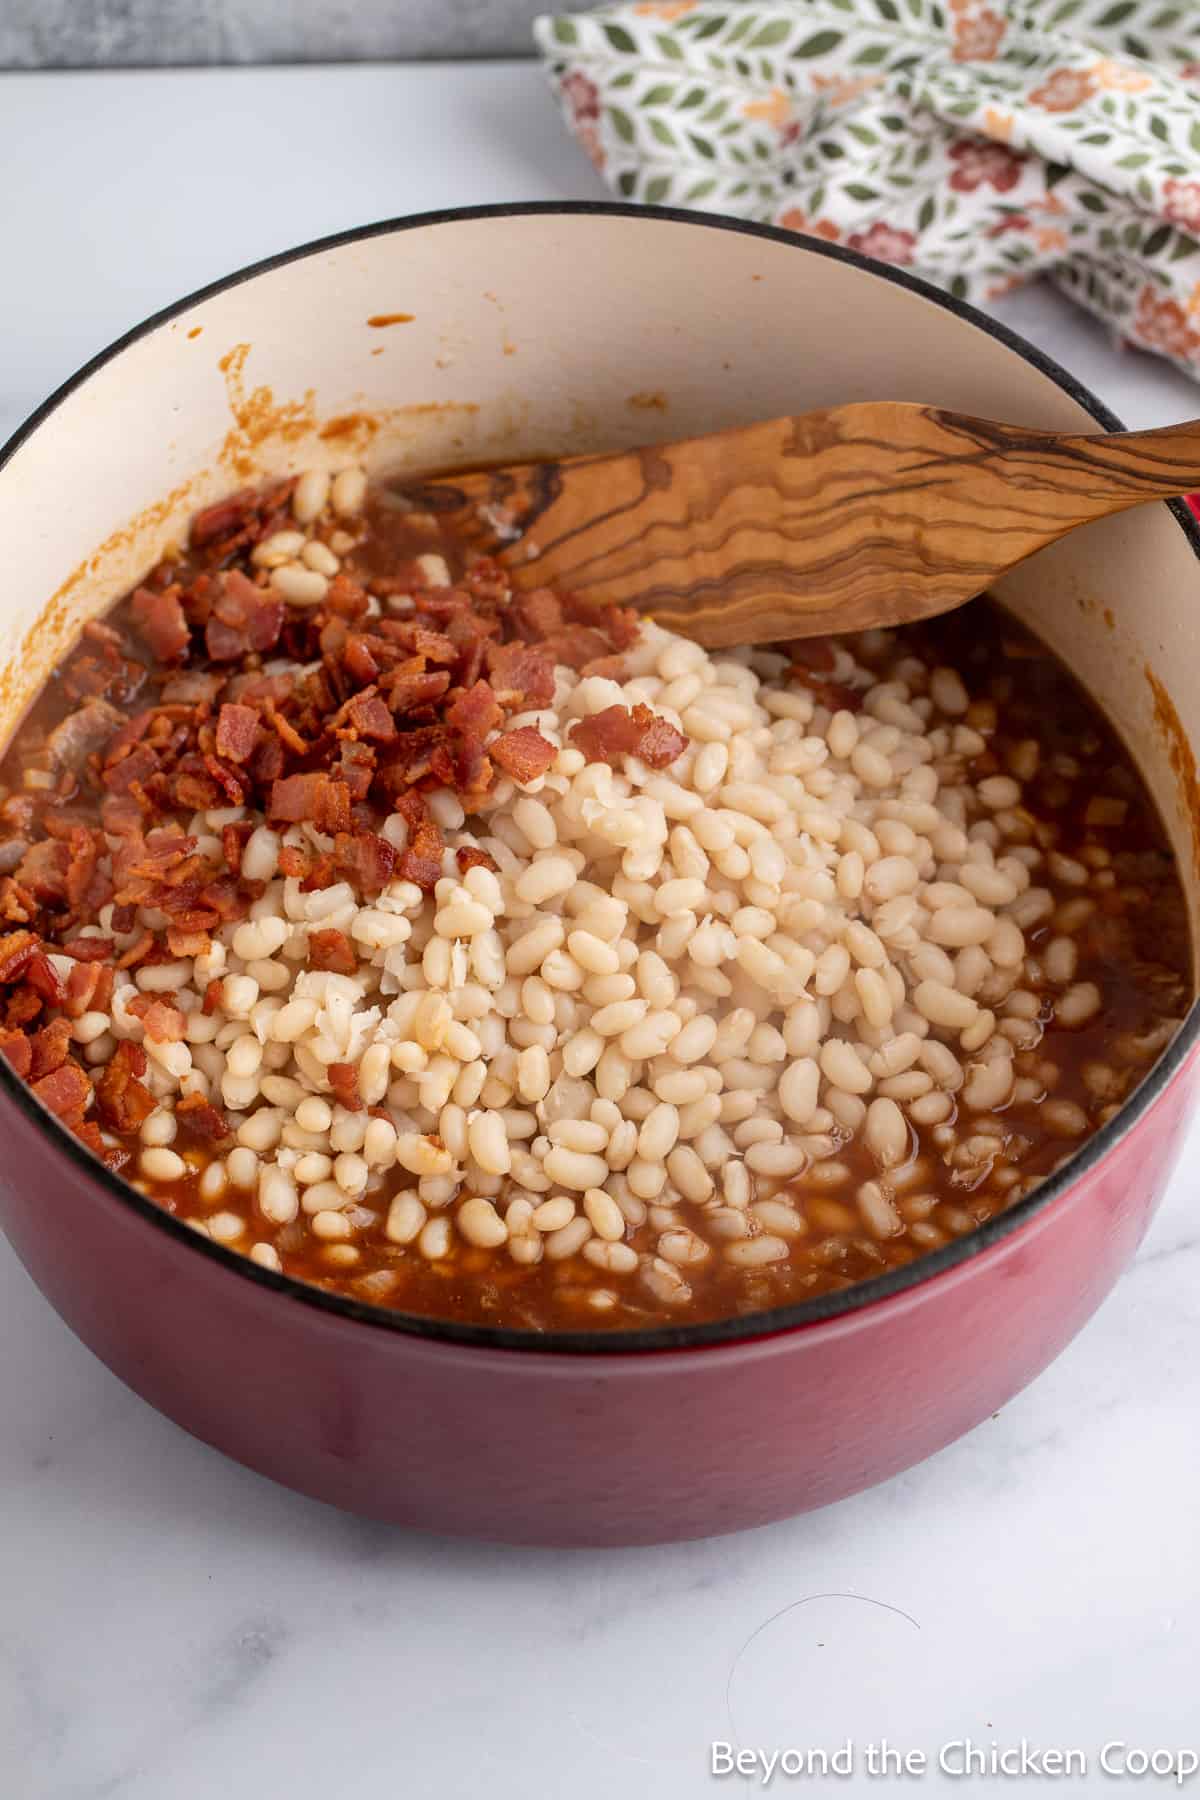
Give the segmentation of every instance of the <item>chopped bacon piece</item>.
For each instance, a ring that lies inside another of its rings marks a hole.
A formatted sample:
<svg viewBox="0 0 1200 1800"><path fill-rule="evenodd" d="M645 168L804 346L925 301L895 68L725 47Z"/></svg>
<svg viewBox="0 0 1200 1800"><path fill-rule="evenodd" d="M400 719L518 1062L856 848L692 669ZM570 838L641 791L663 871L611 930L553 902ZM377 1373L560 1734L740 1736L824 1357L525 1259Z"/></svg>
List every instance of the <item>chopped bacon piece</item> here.
<svg viewBox="0 0 1200 1800"><path fill-rule="evenodd" d="M257 713L251 708L238 703L222 704L218 718L215 739L217 754L240 764L247 761L253 752L258 735L259 721Z"/></svg>
<svg viewBox="0 0 1200 1800"><path fill-rule="evenodd" d="M60 1067L66 1061L71 1035L70 1021L59 1017L40 1029L31 1039L32 1065L30 1079L34 1081Z"/></svg>
<svg viewBox="0 0 1200 1800"><path fill-rule="evenodd" d="M154 948L155 943L154 934L147 930L140 935L133 945L128 948L117 958L115 966L119 969L127 969L137 966L147 957Z"/></svg>
<svg viewBox="0 0 1200 1800"><path fill-rule="evenodd" d="M612 654L612 646L603 632L586 625L572 625L544 640L539 647L545 650L556 664L562 664L577 670L589 662Z"/></svg>
<svg viewBox="0 0 1200 1800"><path fill-rule="evenodd" d="M58 905L66 900L70 854L66 843L51 839L41 839L29 848L15 872L15 880L43 905Z"/></svg>
<svg viewBox="0 0 1200 1800"><path fill-rule="evenodd" d="M148 1065L146 1053L142 1046L127 1039L119 1042L113 1055L98 1077L96 1088L97 1109L106 1123L114 1130L129 1132L138 1130L145 1119L155 1109L157 1102L143 1080Z"/></svg>
<svg viewBox="0 0 1200 1800"><path fill-rule="evenodd" d="M395 713L403 715L429 705L441 698L451 685L451 677L448 671L410 672L402 671L394 672L381 680L381 686L386 684L388 700Z"/></svg>
<svg viewBox="0 0 1200 1800"><path fill-rule="evenodd" d="M115 946L112 939L100 936L83 936L66 941L62 946L62 953L73 958L79 963L102 962L112 955Z"/></svg>
<svg viewBox="0 0 1200 1800"><path fill-rule="evenodd" d="M242 656L249 650L264 651L273 647L278 640L286 615L284 602L272 591L258 588L239 571L233 568L221 576L216 583L211 612L205 628L205 640L210 657L215 661L231 661Z"/></svg>
<svg viewBox="0 0 1200 1800"><path fill-rule="evenodd" d="M191 638L177 587L158 592L140 586L134 593L130 602L133 621L154 657L160 662L168 662L181 658L187 650Z"/></svg>
<svg viewBox="0 0 1200 1800"><path fill-rule="evenodd" d="M143 788L159 768L159 757L150 745L142 743L118 761L105 769L102 779L105 787L115 794L129 794L136 787Z"/></svg>
<svg viewBox="0 0 1200 1800"><path fill-rule="evenodd" d="M201 549L240 530L255 511L258 497L255 490L246 488L198 512L192 519L189 536L189 541L193 548Z"/></svg>
<svg viewBox="0 0 1200 1800"><path fill-rule="evenodd" d="M108 740L105 746L103 759L106 765L120 760L147 732L155 717L154 709L145 709L131 716Z"/></svg>
<svg viewBox="0 0 1200 1800"><path fill-rule="evenodd" d="M143 1022L146 1037L157 1042L181 1042L186 1034L186 1018L182 1011L156 997L140 995L128 1003L128 1011Z"/></svg>
<svg viewBox="0 0 1200 1800"><path fill-rule="evenodd" d="M11 983L20 979L32 958L40 948L40 941L34 933L22 930L0 936L0 983Z"/></svg>
<svg viewBox="0 0 1200 1800"><path fill-rule="evenodd" d="M370 745L344 740L339 744L339 760L337 772L349 789L352 802L366 800L375 773L376 753Z"/></svg>
<svg viewBox="0 0 1200 1800"><path fill-rule="evenodd" d="M364 895L379 893L391 878L397 861L397 853L394 846L380 835L368 831L352 834L339 833L335 840L335 855L338 865L356 884Z"/></svg>
<svg viewBox="0 0 1200 1800"><path fill-rule="evenodd" d="M275 820L288 823L308 820L330 835L351 828L350 791L344 782L333 779L323 771L286 777L275 781L272 786L269 810L270 816Z"/></svg>
<svg viewBox="0 0 1200 1800"><path fill-rule="evenodd" d="M68 994L66 984L46 954L40 950L29 962L24 975L25 982L47 1005L60 1006Z"/></svg>
<svg viewBox="0 0 1200 1800"><path fill-rule="evenodd" d="M207 982L202 1002L202 1010L206 1015L210 1015L221 1007L223 983L221 977L214 977Z"/></svg>
<svg viewBox="0 0 1200 1800"><path fill-rule="evenodd" d="M554 697L554 665L552 659L541 646L531 646L515 642L501 646L490 646L487 653L487 662L491 684L501 702L524 700L529 707L546 706Z"/></svg>
<svg viewBox="0 0 1200 1800"><path fill-rule="evenodd" d="M72 828L68 842L69 861L66 874L65 893L68 904L74 912L82 912L87 904L93 887L101 855L101 845L93 833L82 827Z"/></svg>
<svg viewBox="0 0 1200 1800"><path fill-rule="evenodd" d="M101 1161L112 1171L119 1173L132 1161L133 1152L120 1145L106 1143L96 1121L85 1120L74 1127L75 1136Z"/></svg>
<svg viewBox="0 0 1200 1800"><path fill-rule="evenodd" d="M556 758L557 750L534 726L521 726L500 735L488 747L489 756L502 769L520 783L528 783L546 772Z"/></svg>
<svg viewBox="0 0 1200 1800"><path fill-rule="evenodd" d="M628 672L626 660L622 654L618 653L595 658L583 665L579 672L584 677L596 676L620 682L624 681Z"/></svg>
<svg viewBox="0 0 1200 1800"><path fill-rule="evenodd" d="M356 1065L348 1063L334 1063L327 1066L327 1073L336 1101L349 1111L363 1110L363 1102L359 1094L358 1081L358 1071Z"/></svg>
<svg viewBox="0 0 1200 1800"><path fill-rule="evenodd" d="M231 1135L231 1129L223 1113L200 1095L194 1093L182 1097L175 1103L175 1115L180 1124L196 1136L211 1142L222 1142Z"/></svg>
<svg viewBox="0 0 1200 1800"><path fill-rule="evenodd" d="M342 663L348 675L363 687L376 682L380 671L367 638L355 635L347 638L342 651Z"/></svg>
<svg viewBox="0 0 1200 1800"><path fill-rule="evenodd" d="M29 1078L32 1061L32 1047L30 1038L23 1032L9 1029L0 1029L0 1053L7 1061L19 1078L25 1080Z"/></svg>
<svg viewBox="0 0 1200 1800"><path fill-rule="evenodd" d="M312 859L302 847L284 844L279 851L279 872L285 877L303 880L309 875L312 865Z"/></svg>
<svg viewBox="0 0 1200 1800"><path fill-rule="evenodd" d="M633 755L655 768L665 768L687 748L688 739L666 719L639 702L631 710L619 705L611 706L576 722L570 729L570 742L581 750L588 761L613 763L621 755Z"/></svg>
<svg viewBox="0 0 1200 1800"><path fill-rule="evenodd" d="M516 623L522 635L536 640L546 638L561 630L564 622L563 609L559 595L551 588L541 587L518 598L514 608Z"/></svg>
<svg viewBox="0 0 1200 1800"><path fill-rule="evenodd" d="M41 1103L65 1125L72 1128L82 1125L84 1112L92 1096L92 1083L78 1063L68 1059L51 1072L32 1082L31 1090Z"/></svg>
<svg viewBox="0 0 1200 1800"><path fill-rule="evenodd" d="M397 734L393 717L386 703L376 691L370 690L354 697L348 704L347 715L351 724L361 737L383 741L393 739Z"/></svg>
<svg viewBox="0 0 1200 1800"><path fill-rule="evenodd" d="M444 846L440 830L430 814L423 796L411 790L396 801L395 809L405 819L408 826L408 842L396 863L395 874L398 879L410 881L425 891L431 890L441 878Z"/></svg>
<svg viewBox="0 0 1200 1800"><path fill-rule="evenodd" d="M473 846L459 846L455 852L455 858L460 870L464 875L470 868L477 866L486 868L493 872L498 872L498 865L492 856L480 848Z"/></svg>
<svg viewBox="0 0 1200 1800"><path fill-rule="evenodd" d="M490 784L492 769L481 739L460 733L456 733L436 747L430 760L431 772L438 780L461 794L483 793Z"/></svg>
<svg viewBox="0 0 1200 1800"><path fill-rule="evenodd" d="M93 1008L94 998L101 984L103 970L96 962L77 962L73 964L67 979L66 992L62 1005L68 1017L77 1019Z"/></svg>
<svg viewBox="0 0 1200 1800"><path fill-rule="evenodd" d="M317 970L349 975L357 971L358 961L352 942L339 930L329 928L310 932L308 939L308 953L310 966Z"/></svg>
<svg viewBox="0 0 1200 1800"><path fill-rule="evenodd" d="M468 689L460 693L446 712L446 723L463 732L483 738L500 723L504 712L497 702L491 685L485 680L478 680Z"/></svg>

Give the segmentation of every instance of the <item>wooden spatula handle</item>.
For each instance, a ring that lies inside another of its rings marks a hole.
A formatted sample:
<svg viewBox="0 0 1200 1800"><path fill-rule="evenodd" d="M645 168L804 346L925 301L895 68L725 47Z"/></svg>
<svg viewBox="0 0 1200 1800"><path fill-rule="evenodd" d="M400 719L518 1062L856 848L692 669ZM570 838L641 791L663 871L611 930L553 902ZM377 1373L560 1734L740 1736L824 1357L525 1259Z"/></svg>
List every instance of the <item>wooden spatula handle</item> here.
<svg viewBox="0 0 1200 1800"><path fill-rule="evenodd" d="M1200 488L1200 422L1142 433L1066 435L1000 424L933 408L867 403L765 422L699 438L603 455L575 457L450 477L416 490L426 503L473 518L478 542L500 551L519 587L557 584L595 602L630 603L710 647L803 634L806 617L842 618L846 629L935 613L986 587L996 575L1076 526L1146 500Z"/></svg>

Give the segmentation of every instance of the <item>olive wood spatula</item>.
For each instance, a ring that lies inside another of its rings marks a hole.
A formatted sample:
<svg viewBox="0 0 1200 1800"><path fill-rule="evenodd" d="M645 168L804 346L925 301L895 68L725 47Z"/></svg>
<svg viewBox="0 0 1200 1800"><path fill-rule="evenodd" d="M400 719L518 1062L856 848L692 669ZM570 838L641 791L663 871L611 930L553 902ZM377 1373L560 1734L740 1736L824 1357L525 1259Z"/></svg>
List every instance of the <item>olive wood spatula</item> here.
<svg viewBox="0 0 1200 1800"><path fill-rule="evenodd" d="M1146 501L1182 495L1200 487L1200 421L1135 433L1057 434L908 403L856 403L644 448L518 464L397 484L408 503L450 515L477 548L499 554L520 590L555 584L593 602L626 604L710 648L894 625L950 610L983 591L1004 571L1079 526Z"/></svg>

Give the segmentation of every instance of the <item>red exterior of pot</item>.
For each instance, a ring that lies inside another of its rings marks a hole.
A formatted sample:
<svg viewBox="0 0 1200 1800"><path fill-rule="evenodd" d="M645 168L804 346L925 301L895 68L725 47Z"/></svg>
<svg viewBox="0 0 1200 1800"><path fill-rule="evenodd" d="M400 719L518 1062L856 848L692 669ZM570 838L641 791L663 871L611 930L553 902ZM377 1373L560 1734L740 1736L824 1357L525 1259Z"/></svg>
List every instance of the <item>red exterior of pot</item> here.
<svg viewBox="0 0 1200 1800"><path fill-rule="evenodd" d="M1008 1401L1067 1345L1132 1258L1165 1186L1181 1137L1198 1063L1193 1053L1138 1122L1056 1198L992 1246L903 1292L824 1321L748 1340L681 1351L579 1354L481 1348L418 1336L333 1312L167 1221L141 1213L26 1109L5 1105L0 1222L40 1289L81 1339L131 1387L190 1432L262 1473L326 1502L410 1527L524 1543L614 1546L702 1536L757 1525L844 1497L928 1457Z"/></svg>

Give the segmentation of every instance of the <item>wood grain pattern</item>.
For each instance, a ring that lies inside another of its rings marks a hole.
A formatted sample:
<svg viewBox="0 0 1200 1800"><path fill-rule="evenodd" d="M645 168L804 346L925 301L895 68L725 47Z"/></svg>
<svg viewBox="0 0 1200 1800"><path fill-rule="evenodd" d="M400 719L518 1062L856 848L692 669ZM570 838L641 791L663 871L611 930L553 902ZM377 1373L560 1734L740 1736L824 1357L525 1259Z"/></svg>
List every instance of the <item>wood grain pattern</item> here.
<svg viewBox="0 0 1200 1800"><path fill-rule="evenodd" d="M982 591L1000 574L1075 527L1148 500L1184 494L1200 487L1200 422L1140 433L1061 435L900 403L860 403L631 451L516 465L404 483L404 491L436 511L449 512L480 549L499 554L521 589L553 583L595 602L628 604L711 648L894 624L948 611Z"/></svg>

